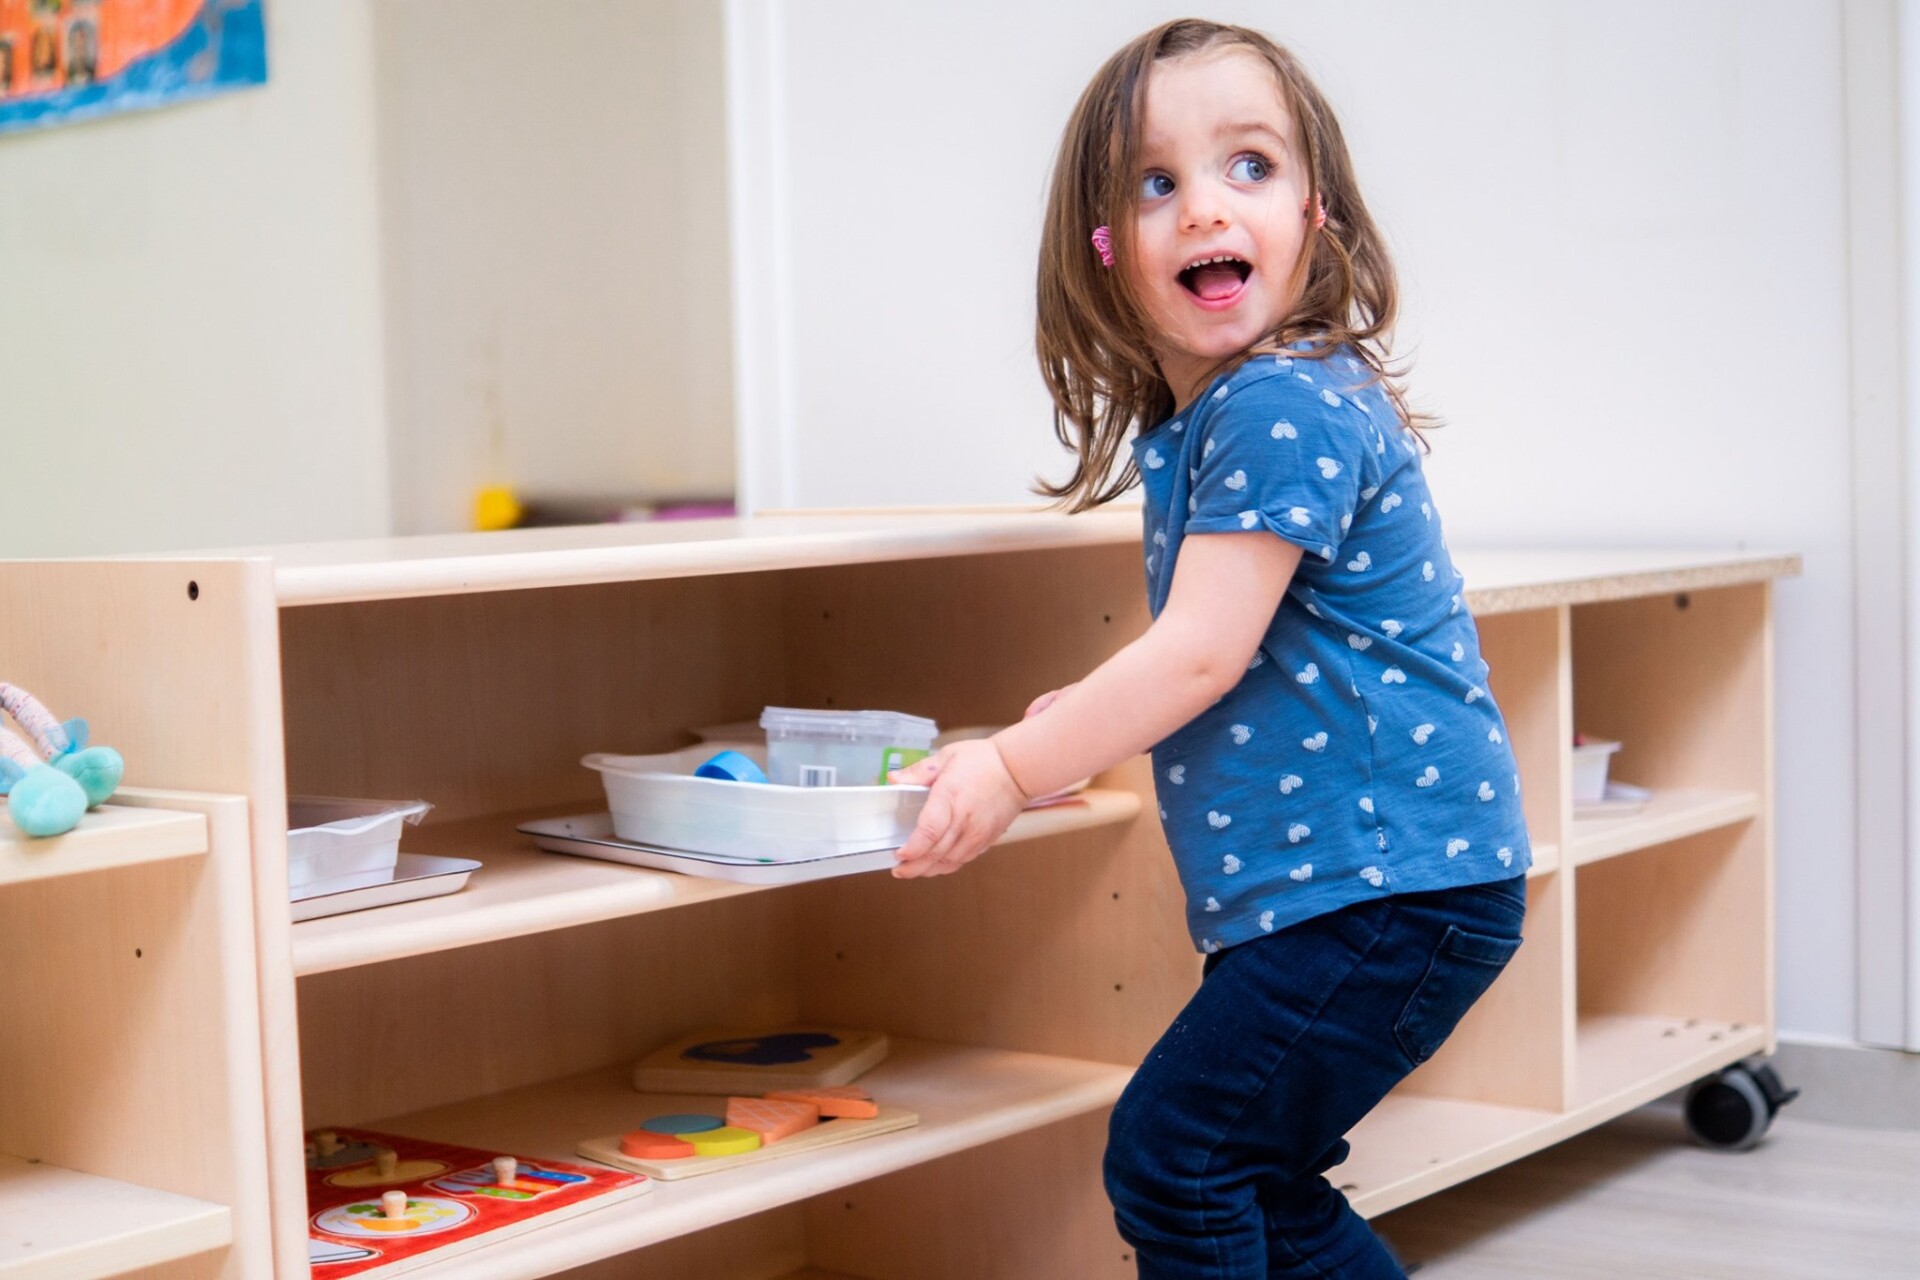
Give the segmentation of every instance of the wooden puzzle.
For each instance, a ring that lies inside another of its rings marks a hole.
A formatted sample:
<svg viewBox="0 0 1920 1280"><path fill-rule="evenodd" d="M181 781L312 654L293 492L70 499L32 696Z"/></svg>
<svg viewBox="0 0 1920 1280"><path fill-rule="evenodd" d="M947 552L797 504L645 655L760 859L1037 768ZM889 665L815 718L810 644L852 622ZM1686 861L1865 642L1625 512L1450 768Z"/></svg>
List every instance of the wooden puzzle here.
<svg viewBox="0 0 1920 1280"><path fill-rule="evenodd" d="M582 1140L575 1151L590 1159L669 1181L817 1150L914 1126L920 1119L914 1112L878 1104L859 1086L832 1085L778 1090L757 1096L679 1095L647 1099L646 1119L631 1132Z"/></svg>
<svg viewBox="0 0 1920 1280"><path fill-rule="evenodd" d="M515 1156L362 1130L336 1129L310 1134L308 1148L309 1258L315 1278L388 1277L651 1189L648 1179L625 1172Z"/></svg>
<svg viewBox="0 0 1920 1280"><path fill-rule="evenodd" d="M635 1067L634 1087L644 1092L759 1095L774 1091L849 1084L886 1057L890 1046L883 1033L811 1026L794 1026L771 1031L701 1031L681 1038L645 1056Z"/></svg>

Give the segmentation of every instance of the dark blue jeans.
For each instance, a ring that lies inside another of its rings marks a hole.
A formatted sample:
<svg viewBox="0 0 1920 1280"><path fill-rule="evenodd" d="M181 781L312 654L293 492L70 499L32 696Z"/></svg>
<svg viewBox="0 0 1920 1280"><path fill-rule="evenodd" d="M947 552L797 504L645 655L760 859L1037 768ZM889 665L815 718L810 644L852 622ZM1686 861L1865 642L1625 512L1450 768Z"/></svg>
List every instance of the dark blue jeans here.
<svg viewBox="0 0 1920 1280"><path fill-rule="evenodd" d="M1344 908L1208 956L1202 986L1150 1053L1120 1098L1111 1118L1104 1176L1121 1235L1134 1248L1140 1276L1152 1280L1251 1280L1274 1277L1344 1280L1402 1280L1406 1273L1387 1247L1322 1174L1348 1157L1345 1135L1403 1078L1431 1056L1519 949L1525 908L1525 876L1503 882L1392 896Z"/></svg>

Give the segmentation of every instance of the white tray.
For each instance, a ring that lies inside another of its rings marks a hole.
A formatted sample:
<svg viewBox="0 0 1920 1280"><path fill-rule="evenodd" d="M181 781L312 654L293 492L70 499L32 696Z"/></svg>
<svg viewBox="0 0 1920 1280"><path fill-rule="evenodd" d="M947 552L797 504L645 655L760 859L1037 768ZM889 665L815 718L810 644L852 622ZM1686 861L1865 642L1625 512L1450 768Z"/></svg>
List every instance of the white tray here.
<svg viewBox="0 0 1920 1280"><path fill-rule="evenodd" d="M551 852L590 857L747 884L787 884L871 871L890 870L896 863L894 846L806 859L773 861L672 849L623 841L613 834L611 815L605 812L527 822L516 829L534 838L536 845Z"/></svg>
<svg viewBox="0 0 1920 1280"><path fill-rule="evenodd" d="M312 892L296 887L291 894L292 920L296 922L352 911L449 894L463 887L471 873L483 865L475 860L399 853L391 880L358 887L329 891Z"/></svg>

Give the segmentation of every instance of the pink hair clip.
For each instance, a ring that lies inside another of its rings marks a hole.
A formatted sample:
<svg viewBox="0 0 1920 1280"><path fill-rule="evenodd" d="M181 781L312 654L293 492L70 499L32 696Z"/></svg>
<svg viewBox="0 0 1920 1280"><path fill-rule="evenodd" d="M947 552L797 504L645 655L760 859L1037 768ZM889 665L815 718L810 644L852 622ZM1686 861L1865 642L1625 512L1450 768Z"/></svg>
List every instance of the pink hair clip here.
<svg viewBox="0 0 1920 1280"><path fill-rule="evenodd" d="M1112 247L1112 239L1109 226L1102 225L1094 230L1091 237L1092 243L1099 255L1103 265L1108 268L1113 267L1115 259Z"/></svg>

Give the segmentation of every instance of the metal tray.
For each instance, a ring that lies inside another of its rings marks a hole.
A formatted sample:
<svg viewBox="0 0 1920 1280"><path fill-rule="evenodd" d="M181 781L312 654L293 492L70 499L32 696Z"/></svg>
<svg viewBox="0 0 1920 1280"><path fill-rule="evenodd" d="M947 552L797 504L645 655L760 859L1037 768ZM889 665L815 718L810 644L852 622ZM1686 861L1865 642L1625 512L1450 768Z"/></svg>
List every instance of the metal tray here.
<svg viewBox="0 0 1920 1280"><path fill-rule="evenodd" d="M403 853L398 854L391 880L346 889L311 891L311 887L294 888L291 895L292 920L296 922L358 910L453 893L464 886L472 872L483 865L475 860Z"/></svg>
<svg viewBox="0 0 1920 1280"><path fill-rule="evenodd" d="M773 861L679 850L624 841L614 836L610 814L604 812L560 818L531 821L517 827L547 851L607 860L740 883L762 885L789 884L863 872L889 870L895 865L896 845L801 860Z"/></svg>

